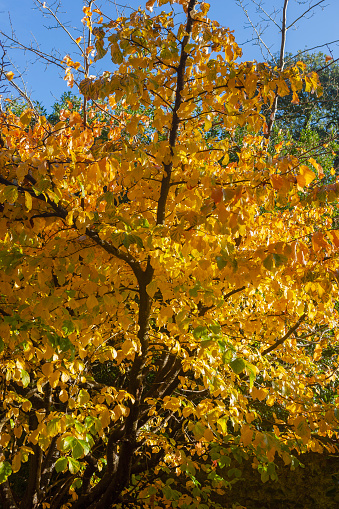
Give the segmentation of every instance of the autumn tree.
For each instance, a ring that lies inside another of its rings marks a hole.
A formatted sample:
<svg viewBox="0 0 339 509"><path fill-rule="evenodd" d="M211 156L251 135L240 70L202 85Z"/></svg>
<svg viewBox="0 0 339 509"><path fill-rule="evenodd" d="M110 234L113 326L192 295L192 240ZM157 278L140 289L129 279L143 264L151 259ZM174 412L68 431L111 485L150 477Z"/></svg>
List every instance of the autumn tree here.
<svg viewBox="0 0 339 509"><path fill-rule="evenodd" d="M297 452L336 450L337 416L335 377L337 368L338 336L337 294L339 234L331 222L339 187L336 183L322 184L324 170L314 158L288 154L284 140L272 148L262 107L291 92L295 103L301 90L314 94L320 93L318 77L300 62L280 70L261 63L237 61L241 53L230 30L207 18L209 4L195 0L180 0L152 15L155 0L146 3L148 13L140 10L111 21L92 4L84 9L84 19L94 39L86 54L96 49L96 60L109 54L114 66L98 77L90 76L85 64L67 58L67 80L74 82L73 71L83 67L86 75L79 85L86 100L80 112L67 105L54 125L27 109L18 117L9 111L1 116L0 187L1 208L0 231L1 439L0 491L3 509L103 509L109 507L207 509L218 506L213 494L226 494L222 507L232 507L230 486L241 478L241 459L251 457L263 480L276 477L275 457L295 468ZM177 25L174 8L182 11ZM330 386L331 398L322 396ZM236 143L241 128L241 144Z"/></svg>

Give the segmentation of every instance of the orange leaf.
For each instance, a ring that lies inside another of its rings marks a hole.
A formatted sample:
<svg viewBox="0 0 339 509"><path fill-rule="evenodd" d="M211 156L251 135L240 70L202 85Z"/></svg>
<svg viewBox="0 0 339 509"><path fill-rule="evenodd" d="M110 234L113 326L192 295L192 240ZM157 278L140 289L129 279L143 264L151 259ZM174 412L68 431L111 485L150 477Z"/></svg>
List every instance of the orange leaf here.
<svg viewBox="0 0 339 509"><path fill-rule="evenodd" d="M155 0L148 0L146 3L146 9L151 12L153 12L153 8L155 3Z"/></svg>
<svg viewBox="0 0 339 509"><path fill-rule="evenodd" d="M318 173L319 178L323 178L324 176L324 172L322 166L318 163L316 162L314 158L309 158L309 161L317 171Z"/></svg>
<svg viewBox="0 0 339 509"><path fill-rule="evenodd" d="M299 103L299 98L296 92L293 92L292 104L294 104L298 105Z"/></svg>
<svg viewBox="0 0 339 509"><path fill-rule="evenodd" d="M315 252L321 251L319 250L322 248L327 249L328 247L328 245L324 237L324 234L321 232L316 232L312 237L312 245Z"/></svg>
<svg viewBox="0 0 339 509"><path fill-rule="evenodd" d="M336 248L339 248L339 231L337 230L332 230L328 232L327 231L327 236L328 236L330 240Z"/></svg>

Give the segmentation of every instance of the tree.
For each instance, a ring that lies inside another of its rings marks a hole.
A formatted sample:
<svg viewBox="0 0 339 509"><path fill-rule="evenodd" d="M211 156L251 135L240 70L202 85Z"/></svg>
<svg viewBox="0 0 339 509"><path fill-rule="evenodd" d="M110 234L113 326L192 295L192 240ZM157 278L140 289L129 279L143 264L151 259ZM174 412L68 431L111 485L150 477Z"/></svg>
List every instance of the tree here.
<svg viewBox="0 0 339 509"><path fill-rule="evenodd" d="M83 19L91 25L98 60L109 52L117 70L92 78L88 73L79 86L86 100L82 111L60 110L60 121L53 126L41 115L32 126L29 109L17 117L11 111L1 116L1 164L0 275L1 393L2 397L0 491L4 509L141 507L146 508L178 507L185 509L219 507L212 494L227 493L232 506L232 493L226 490L241 477L241 459L251 457L263 480L276 477L275 456L295 468L297 451L336 451L337 415L335 378L337 366L337 300L339 235L331 221L339 187L333 181L322 186L323 170L315 159L288 154L283 141L272 149L261 108L292 91L295 102L304 84L308 93L319 92L318 76L299 63L280 71L255 62L236 62L241 52L229 30L208 19L208 3L178 0L186 20L175 26L173 8L154 15L141 11L104 23L99 10L89 6ZM68 79L79 65L68 57ZM155 0L145 4L152 13ZM229 467L234 458L239 467Z"/></svg>
<svg viewBox="0 0 339 509"><path fill-rule="evenodd" d="M292 95L290 95L280 98L276 118L276 122L277 128L291 131L293 139L299 139L302 131L311 129L319 134L322 140L327 141L330 135L336 137L338 129L338 97L339 67L337 62L327 55L320 53L315 54L299 52L296 58L290 55L287 60L302 61L306 66L307 72L315 71L319 76L323 91L318 97L309 95L305 90L298 94L298 104L292 104Z"/></svg>

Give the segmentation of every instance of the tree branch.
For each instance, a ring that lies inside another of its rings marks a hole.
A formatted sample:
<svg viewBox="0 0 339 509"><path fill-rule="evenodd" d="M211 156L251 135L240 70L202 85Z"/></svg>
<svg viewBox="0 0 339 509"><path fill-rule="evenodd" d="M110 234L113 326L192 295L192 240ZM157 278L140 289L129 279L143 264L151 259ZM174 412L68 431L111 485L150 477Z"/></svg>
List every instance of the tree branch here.
<svg viewBox="0 0 339 509"><path fill-rule="evenodd" d="M286 37L287 29L286 25L287 19L287 12L288 0L284 0L283 13L283 17L281 29L281 41L279 61L279 70L282 71L284 67L285 62L284 61L285 53ZM267 126L267 132L265 135L266 139L269 139L273 128L278 107L278 91L276 88L273 104L271 110L270 117Z"/></svg>
<svg viewBox="0 0 339 509"><path fill-rule="evenodd" d="M300 316L300 317L294 326L290 328L288 332L281 338L278 340L272 345L266 349L261 353L262 357L266 355L274 350L282 344L297 330L300 325L305 319L307 315L304 312L304 314Z"/></svg>
<svg viewBox="0 0 339 509"><path fill-rule="evenodd" d="M177 71L177 78L175 99L172 117L172 123L169 135L169 140L170 156L173 157L173 150L176 144L179 125L180 121L178 115L178 111L182 102L182 98L181 94L184 88L184 80L186 65L188 54L185 50L185 46L188 44L192 30L193 24L193 19L191 15L198 0L190 0L187 15L187 21L185 30L186 34L181 43L181 52L179 64ZM157 224L163 224L165 220L165 211L167 198L170 187L171 174L173 165L172 161L167 163L163 162L165 174L162 180L157 210Z"/></svg>

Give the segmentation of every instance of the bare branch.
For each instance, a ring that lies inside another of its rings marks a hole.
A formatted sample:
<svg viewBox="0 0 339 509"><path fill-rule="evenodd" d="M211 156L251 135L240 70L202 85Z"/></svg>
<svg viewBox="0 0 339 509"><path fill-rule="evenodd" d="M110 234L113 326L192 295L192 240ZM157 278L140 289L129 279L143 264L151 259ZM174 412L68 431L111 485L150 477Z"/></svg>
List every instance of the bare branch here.
<svg viewBox="0 0 339 509"><path fill-rule="evenodd" d="M247 10L243 4L242 0L238 0L238 2L246 16L249 22L256 34L259 42L263 45L270 56L275 63L277 63L276 62L275 58L270 49L266 44L262 38L260 33L259 33L258 29L254 24L249 15Z"/></svg>
<svg viewBox="0 0 339 509"><path fill-rule="evenodd" d="M37 48L31 47L33 46L28 46L20 42L16 39L8 35L2 31L0 31L0 34L8 40L15 43L16 44L23 50L28 51L35 54L40 58L48 63L53 64L59 67L64 70L65 70L67 66L66 65L61 63L59 59L50 54L48 54L44 52Z"/></svg>
<svg viewBox="0 0 339 509"><path fill-rule="evenodd" d="M46 3L47 2L41 2L40 0L36 0L36 2L40 5L41 9L43 9L47 10L50 15L57 21L59 27L63 29L72 41L78 48L83 56L86 57L86 55L84 51L79 43L72 35L67 28L64 23L62 23L56 14Z"/></svg>
<svg viewBox="0 0 339 509"><path fill-rule="evenodd" d="M300 55L305 54L303 53L308 53L316 49L321 48L325 46L330 46L328 45L334 44L339 42L339 39L333 41L319 45L309 48L306 49L302 51L298 51L298 53L286 60L285 64L287 64L291 61L296 58Z"/></svg>
<svg viewBox="0 0 339 509"><path fill-rule="evenodd" d="M287 27L287 31L288 30L296 23L301 19L309 12L321 4L324 3L325 0L321 0L315 4L312 6L311 6L305 11L297 18Z"/></svg>
<svg viewBox="0 0 339 509"><path fill-rule="evenodd" d="M278 29L280 30L280 26L278 24L272 16L273 15L268 14L268 12L263 8L261 4L260 4L254 0L252 0L252 3L256 5L266 16L271 22L275 24Z"/></svg>

